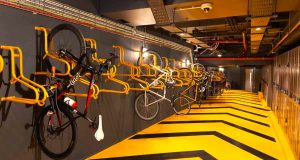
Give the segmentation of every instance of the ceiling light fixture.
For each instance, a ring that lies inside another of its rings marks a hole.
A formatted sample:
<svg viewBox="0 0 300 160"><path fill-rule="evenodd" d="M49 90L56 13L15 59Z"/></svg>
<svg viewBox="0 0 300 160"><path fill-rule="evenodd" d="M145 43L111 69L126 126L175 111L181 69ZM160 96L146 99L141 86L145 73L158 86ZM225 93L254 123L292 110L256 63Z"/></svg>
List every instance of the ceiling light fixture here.
<svg viewBox="0 0 300 160"><path fill-rule="evenodd" d="M259 31L263 30L261 29L263 28L258 27L254 30Z"/></svg>
<svg viewBox="0 0 300 160"><path fill-rule="evenodd" d="M146 52L148 49L146 47L142 47L142 52Z"/></svg>
<svg viewBox="0 0 300 160"><path fill-rule="evenodd" d="M185 33L181 33L178 35L183 36L185 35Z"/></svg>
<svg viewBox="0 0 300 160"><path fill-rule="evenodd" d="M148 57L149 53L147 52L145 52L141 55L145 58Z"/></svg>
<svg viewBox="0 0 300 160"><path fill-rule="evenodd" d="M217 55L218 57L222 57L222 55L220 54Z"/></svg>

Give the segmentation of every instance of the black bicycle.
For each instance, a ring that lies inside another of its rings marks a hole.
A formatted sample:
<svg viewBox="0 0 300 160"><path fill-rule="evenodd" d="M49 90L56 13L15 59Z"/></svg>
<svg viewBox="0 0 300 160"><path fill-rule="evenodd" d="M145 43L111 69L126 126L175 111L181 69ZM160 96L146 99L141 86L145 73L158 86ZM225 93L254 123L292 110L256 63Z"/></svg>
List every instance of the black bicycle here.
<svg viewBox="0 0 300 160"><path fill-rule="evenodd" d="M64 158L70 154L75 147L77 134L76 127L76 118L84 118L90 122L90 127L97 130L95 135L98 141L99 140L104 138L104 134L102 130L102 123L100 115L98 120L91 120L87 115L92 93L92 88L94 84L94 79L96 75L100 75L109 69L114 58L118 56L113 55L103 63L98 65L92 65L91 56L95 53L95 49L86 47L86 45L83 36L79 30L70 24L61 24L52 29L48 37L49 51L60 58L75 62L76 66L70 72L72 76L70 76L59 78L55 77L55 72L61 72L58 70L53 71L54 62L48 59L49 70L52 74L46 87L48 92L50 105L44 107L35 122L35 135L38 143L45 154L54 159L60 159ZM88 80L89 78L89 89L87 95L84 111L80 112L77 108L78 105L76 101L71 98L67 95L71 89L82 76L86 75L86 73L89 73ZM77 53L77 55L71 54L73 53Z"/></svg>

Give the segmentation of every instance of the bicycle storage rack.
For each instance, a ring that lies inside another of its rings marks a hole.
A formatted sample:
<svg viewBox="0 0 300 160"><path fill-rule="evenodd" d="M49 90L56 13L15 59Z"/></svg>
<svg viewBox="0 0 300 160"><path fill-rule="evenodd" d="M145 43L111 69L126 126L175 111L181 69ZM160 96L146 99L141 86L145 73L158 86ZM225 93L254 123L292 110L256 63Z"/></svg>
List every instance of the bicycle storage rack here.
<svg viewBox="0 0 300 160"><path fill-rule="evenodd" d="M68 62L67 60L61 58L56 55L49 52L48 49L48 41L47 39L48 35L48 30L50 30L45 28L45 27L35 27L35 30L40 31L43 35L44 33L44 50L43 61L47 56L52 59L60 62L64 64L66 68L64 73L55 72L55 76L72 76L70 73L71 68L75 66L73 65L72 67L72 62ZM94 84L92 88L92 97L97 100L98 96L99 89L98 85ZM65 95L80 97L87 97L87 93L68 93ZM49 72L35 72L34 75L40 75L51 76L51 73ZM79 81L80 82L85 85L89 85L89 82L86 80L82 78L80 78Z"/></svg>
<svg viewBox="0 0 300 160"><path fill-rule="evenodd" d="M2 56L0 54L0 72L1 74L4 68L4 61Z"/></svg>
<svg viewBox="0 0 300 160"><path fill-rule="evenodd" d="M178 73L171 67L170 67L169 63L169 59L166 57L162 57L162 59L164 63L164 69L168 70L172 70L173 72ZM179 79L175 76L173 76L173 80L175 80L175 86L182 87L183 85L183 81Z"/></svg>
<svg viewBox="0 0 300 160"><path fill-rule="evenodd" d="M97 97L99 94L100 93L114 93L123 94L127 94L129 93L129 89L130 87L128 83L115 78L116 76L117 69L115 65L112 65L114 66L105 73L102 73L102 76L106 77L109 80L116 83L121 85L123 86L123 90L119 90L105 89L99 89L97 93ZM94 62L103 63L107 60L103 58L98 58L98 56L97 52L92 55L92 59ZM93 48L97 50L97 45L95 40L90 38L85 38L85 41L90 44L91 48Z"/></svg>
<svg viewBox="0 0 300 160"><path fill-rule="evenodd" d="M28 104L36 104L42 107L45 103L46 99L48 95L46 90L44 87L25 77L23 71L23 56L21 48L14 46L6 46L2 45L0 48L2 50L6 50L10 53L7 54L10 56L10 63L11 69L10 67L11 77L10 82L11 84L20 83L25 86L27 87L34 92L35 98L24 98L12 96L5 97L1 97L0 101L8 101L21 103ZM3 71L4 66L4 62L2 56L0 56L0 71ZM16 67L18 67L19 65L19 75L17 75L17 71ZM18 66L16 62L18 58L19 62Z"/></svg>
<svg viewBox="0 0 300 160"><path fill-rule="evenodd" d="M187 86L191 83L192 79L188 78L185 72L180 71L177 67L176 65L180 65L179 62L178 62L174 59L170 59L168 60L173 62L173 68L172 68L174 71L175 72L174 77L177 79L182 81L182 83L183 81L182 86Z"/></svg>
<svg viewBox="0 0 300 160"><path fill-rule="evenodd" d="M142 76L140 74L140 68L129 62L126 62L125 59L125 52L123 47L121 46L113 45L112 48L120 50L119 51L119 62L118 67L122 66L129 67L130 71L129 74L119 73L115 73L115 76L118 77L129 77L129 80L133 80L138 82L144 85L144 87L143 88L139 87L140 88L129 86L129 90L142 91L147 91L151 88L150 87L148 82L143 80L138 77Z"/></svg>
<svg viewBox="0 0 300 160"><path fill-rule="evenodd" d="M138 67L139 65L140 70L145 69L146 71L146 73L141 74L140 77L144 77L147 78L152 81L151 81L147 83L152 83L153 80L155 80L158 72L157 69L161 69L160 66L157 65L157 58L155 54L148 53L147 56L147 57L151 57L153 60L153 65L150 65L143 62L144 58L145 58L143 54L145 54L142 52L138 52L139 54L139 62ZM161 80L158 80L156 84L150 85L150 89L158 89L163 90L165 85ZM163 77L162 78L163 80Z"/></svg>

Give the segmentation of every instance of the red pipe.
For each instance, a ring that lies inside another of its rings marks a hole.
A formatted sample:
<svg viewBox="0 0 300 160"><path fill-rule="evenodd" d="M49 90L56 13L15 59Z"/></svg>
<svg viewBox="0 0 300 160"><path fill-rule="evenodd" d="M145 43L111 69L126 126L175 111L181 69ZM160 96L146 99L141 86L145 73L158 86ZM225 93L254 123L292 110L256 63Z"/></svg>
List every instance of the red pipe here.
<svg viewBox="0 0 300 160"><path fill-rule="evenodd" d="M273 54L273 51L278 48L280 44L282 44L284 40L286 40L289 35L297 29L300 25L300 19L296 24L285 36L281 38L279 42L273 47L269 54Z"/></svg>
<svg viewBox="0 0 300 160"><path fill-rule="evenodd" d="M53 18L58 19L69 22L92 28L94 28L101 31L107 32L118 35L132 39L140 41L145 41L146 43L153 44L160 46L164 46L172 49L171 47L157 43L148 41L141 38L139 38L122 34L118 32L113 31L105 29L106 28L97 27L94 25L93 25L86 23L70 19L71 18L67 18L43 11L37 9L31 8L26 7L17 5L15 4L3 1L0 0L0 4L14 8L20 9L22 10L31 12L39 14L44 16Z"/></svg>
<svg viewBox="0 0 300 160"><path fill-rule="evenodd" d="M207 43L213 43L228 44L243 44L243 42L242 41L232 40L213 40L211 41L204 41Z"/></svg>
<svg viewBox="0 0 300 160"><path fill-rule="evenodd" d="M245 57L243 58L197 58L197 60L210 61L269 61L273 60L273 57Z"/></svg>

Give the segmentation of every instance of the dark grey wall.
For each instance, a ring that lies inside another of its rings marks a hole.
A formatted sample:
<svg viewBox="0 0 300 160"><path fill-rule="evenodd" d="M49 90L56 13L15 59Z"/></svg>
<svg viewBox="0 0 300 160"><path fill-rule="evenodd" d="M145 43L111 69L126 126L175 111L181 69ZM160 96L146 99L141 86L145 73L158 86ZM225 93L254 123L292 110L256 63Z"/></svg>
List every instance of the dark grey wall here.
<svg viewBox="0 0 300 160"><path fill-rule="evenodd" d="M108 93L101 94L99 100L93 100L89 112L90 115L97 115L101 112L103 119L103 126L105 134L105 139L97 143L93 136L95 132L88 128L88 122L81 119L77 121L78 131L78 139L77 144L73 152L67 159L82 159L87 157L122 140L127 137L148 126L173 113L168 103L164 102L161 105L161 109L159 115L155 120L148 122L139 119L134 112L134 100L137 93L131 91L129 95L120 95ZM31 159L35 160L40 159L50 159L42 153L34 142L33 134L33 129L31 125L36 112L40 107L15 103L1 102L0 107L0 159ZM0 6L0 16L1 20L0 27L0 45L12 45L21 47L23 49L24 61L24 73L27 77L37 69L36 62L36 57L38 52L36 34L33 26L44 26L50 28L65 22L38 15L4 6ZM114 44L123 46L129 49L139 49L142 44L141 42L108 33L90 29L86 27L75 25L81 30L85 37L93 38L97 40L98 50L101 54L114 51L111 47ZM9 73L8 64L5 67L4 71L1 75L0 93L2 98L6 94L21 97L27 97L31 95L27 88L23 86L9 85L8 80ZM161 55L179 59L187 56L186 54L180 53L170 49L152 45L147 45L148 48L158 51ZM98 85L107 88L112 88L116 85L110 82ZM82 92L86 91L86 87L77 87L76 90ZM127 60L136 61L133 56L129 56ZM78 98L81 105L84 99ZM120 68L121 72L126 69ZM8 55L4 51L3 55ZM6 63L9 60L5 58Z"/></svg>
<svg viewBox="0 0 300 160"><path fill-rule="evenodd" d="M243 78L240 78L244 75L241 74L241 68L237 68L231 67L229 68L225 68L225 71L226 77L229 81L230 79L231 84L231 88L234 89L241 89L242 87L242 83L241 79Z"/></svg>

